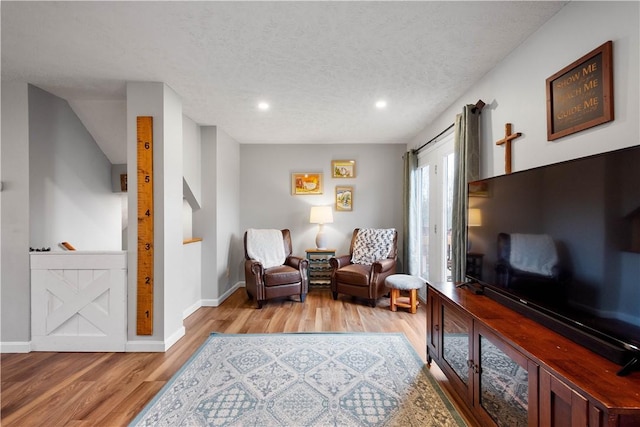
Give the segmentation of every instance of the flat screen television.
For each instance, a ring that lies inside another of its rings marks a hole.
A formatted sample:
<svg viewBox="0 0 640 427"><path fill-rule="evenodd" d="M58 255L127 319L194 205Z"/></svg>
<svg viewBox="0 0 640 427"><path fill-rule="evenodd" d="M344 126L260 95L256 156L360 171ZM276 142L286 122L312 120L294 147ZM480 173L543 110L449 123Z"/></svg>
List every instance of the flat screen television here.
<svg viewBox="0 0 640 427"><path fill-rule="evenodd" d="M479 284L486 295L549 327L623 367L618 374L623 375L639 367L640 345L640 145L632 147L481 180L469 184L469 207L481 210L481 224L467 227L468 259L482 260L473 268L466 267L468 279Z"/></svg>

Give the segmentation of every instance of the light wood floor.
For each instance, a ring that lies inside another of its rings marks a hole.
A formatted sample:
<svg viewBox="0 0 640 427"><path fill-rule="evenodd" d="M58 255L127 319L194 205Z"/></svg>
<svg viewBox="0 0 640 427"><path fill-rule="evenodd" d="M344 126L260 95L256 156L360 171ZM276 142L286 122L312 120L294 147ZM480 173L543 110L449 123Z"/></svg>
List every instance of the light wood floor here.
<svg viewBox="0 0 640 427"><path fill-rule="evenodd" d="M218 307L202 307L185 320L186 334L165 353L66 353L34 352L27 354L1 354L1 425L5 427L18 426L126 426L188 359L212 332L230 333L325 332L403 332L422 359L426 360L426 315L424 304L420 305L417 313L413 315L405 311L390 312L388 298L380 299L376 308L371 308L364 302L342 295L334 302L328 288L312 288L303 304L289 300L267 301L261 310L255 308L241 288ZM442 382L443 376L434 363L431 370Z"/></svg>

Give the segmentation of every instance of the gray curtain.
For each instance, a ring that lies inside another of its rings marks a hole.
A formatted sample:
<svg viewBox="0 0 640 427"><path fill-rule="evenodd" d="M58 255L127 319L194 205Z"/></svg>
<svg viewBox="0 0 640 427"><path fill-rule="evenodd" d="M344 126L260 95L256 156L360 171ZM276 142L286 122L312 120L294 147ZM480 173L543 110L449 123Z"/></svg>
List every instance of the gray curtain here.
<svg viewBox="0 0 640 427"><path fill-rule="evenodd" d="M464 281L466 273L467 225L467 213L468 209L467 202L468 182L479 179L479 118L480 110L474 105L466 105L461 113L456 116L454 135L454 141L455 159L452 222L452 277L454 282Z"/></svg>
<svg viewBox="0 0 640 427"><path fill-rule="evenodd" d="M403 204L404 209L403 214L404 218L403 235L403 243L402 266L404 273L413 275L417 275L419 270L418 261L418 245L419 236L417 235L418 209L419 198L417 193L418 189L416 173L418 162L417 152L414 149L405 153L403 157L404 163Z"/></svg>

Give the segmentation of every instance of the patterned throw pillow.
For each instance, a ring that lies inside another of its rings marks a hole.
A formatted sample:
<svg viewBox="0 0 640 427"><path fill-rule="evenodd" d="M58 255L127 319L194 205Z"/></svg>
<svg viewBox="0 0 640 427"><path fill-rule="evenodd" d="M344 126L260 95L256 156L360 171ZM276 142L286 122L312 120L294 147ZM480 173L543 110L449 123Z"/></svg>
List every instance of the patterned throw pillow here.
<svg viewBox="0 0 640 427"><path fill-rule="evenodd" d="M370 265L377 260L384 259L388 257L392 248L395 229L370 229L364 228L359 230L355 242L351 262L355 264L361 264Z"/></svg>

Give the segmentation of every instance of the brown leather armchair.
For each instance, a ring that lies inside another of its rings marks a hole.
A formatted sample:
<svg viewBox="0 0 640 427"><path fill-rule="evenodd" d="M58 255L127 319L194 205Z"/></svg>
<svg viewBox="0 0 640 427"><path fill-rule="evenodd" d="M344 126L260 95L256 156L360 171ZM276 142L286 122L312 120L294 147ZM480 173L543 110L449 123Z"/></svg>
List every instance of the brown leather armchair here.
<svg viewBox="0 0 640 427"><path fill-rule="evenodd" d="M303 258L292 255L292 246L290 230L283 228L282 233L285 258L284 264L268 268L264 268L261 262L250 258L247 251L247 231L244 235L245 269L245 278L246 290L248 297L256 301L257 308L262 308L263 301L274 298L298 295L300 302L304 302L308 289L308 260Z"/></svg>
<svg viewBox="0 0 640 427"><path fill-rule="evenodd" d="M397 231L393 229L391 248L386 258L374 260L370 265L366 264L351 263L353 256L357 238L360 229L356 228L353 233L350 246L349 254L331 258L329 261L332 268L331 279L331 289L334 301L336 300L339 293L347 294L355 297L366 298L371 306L375 307L378 298L389 293L389 289L385 285L385 281L386 277L396 272L397 249Z"/></svg>

